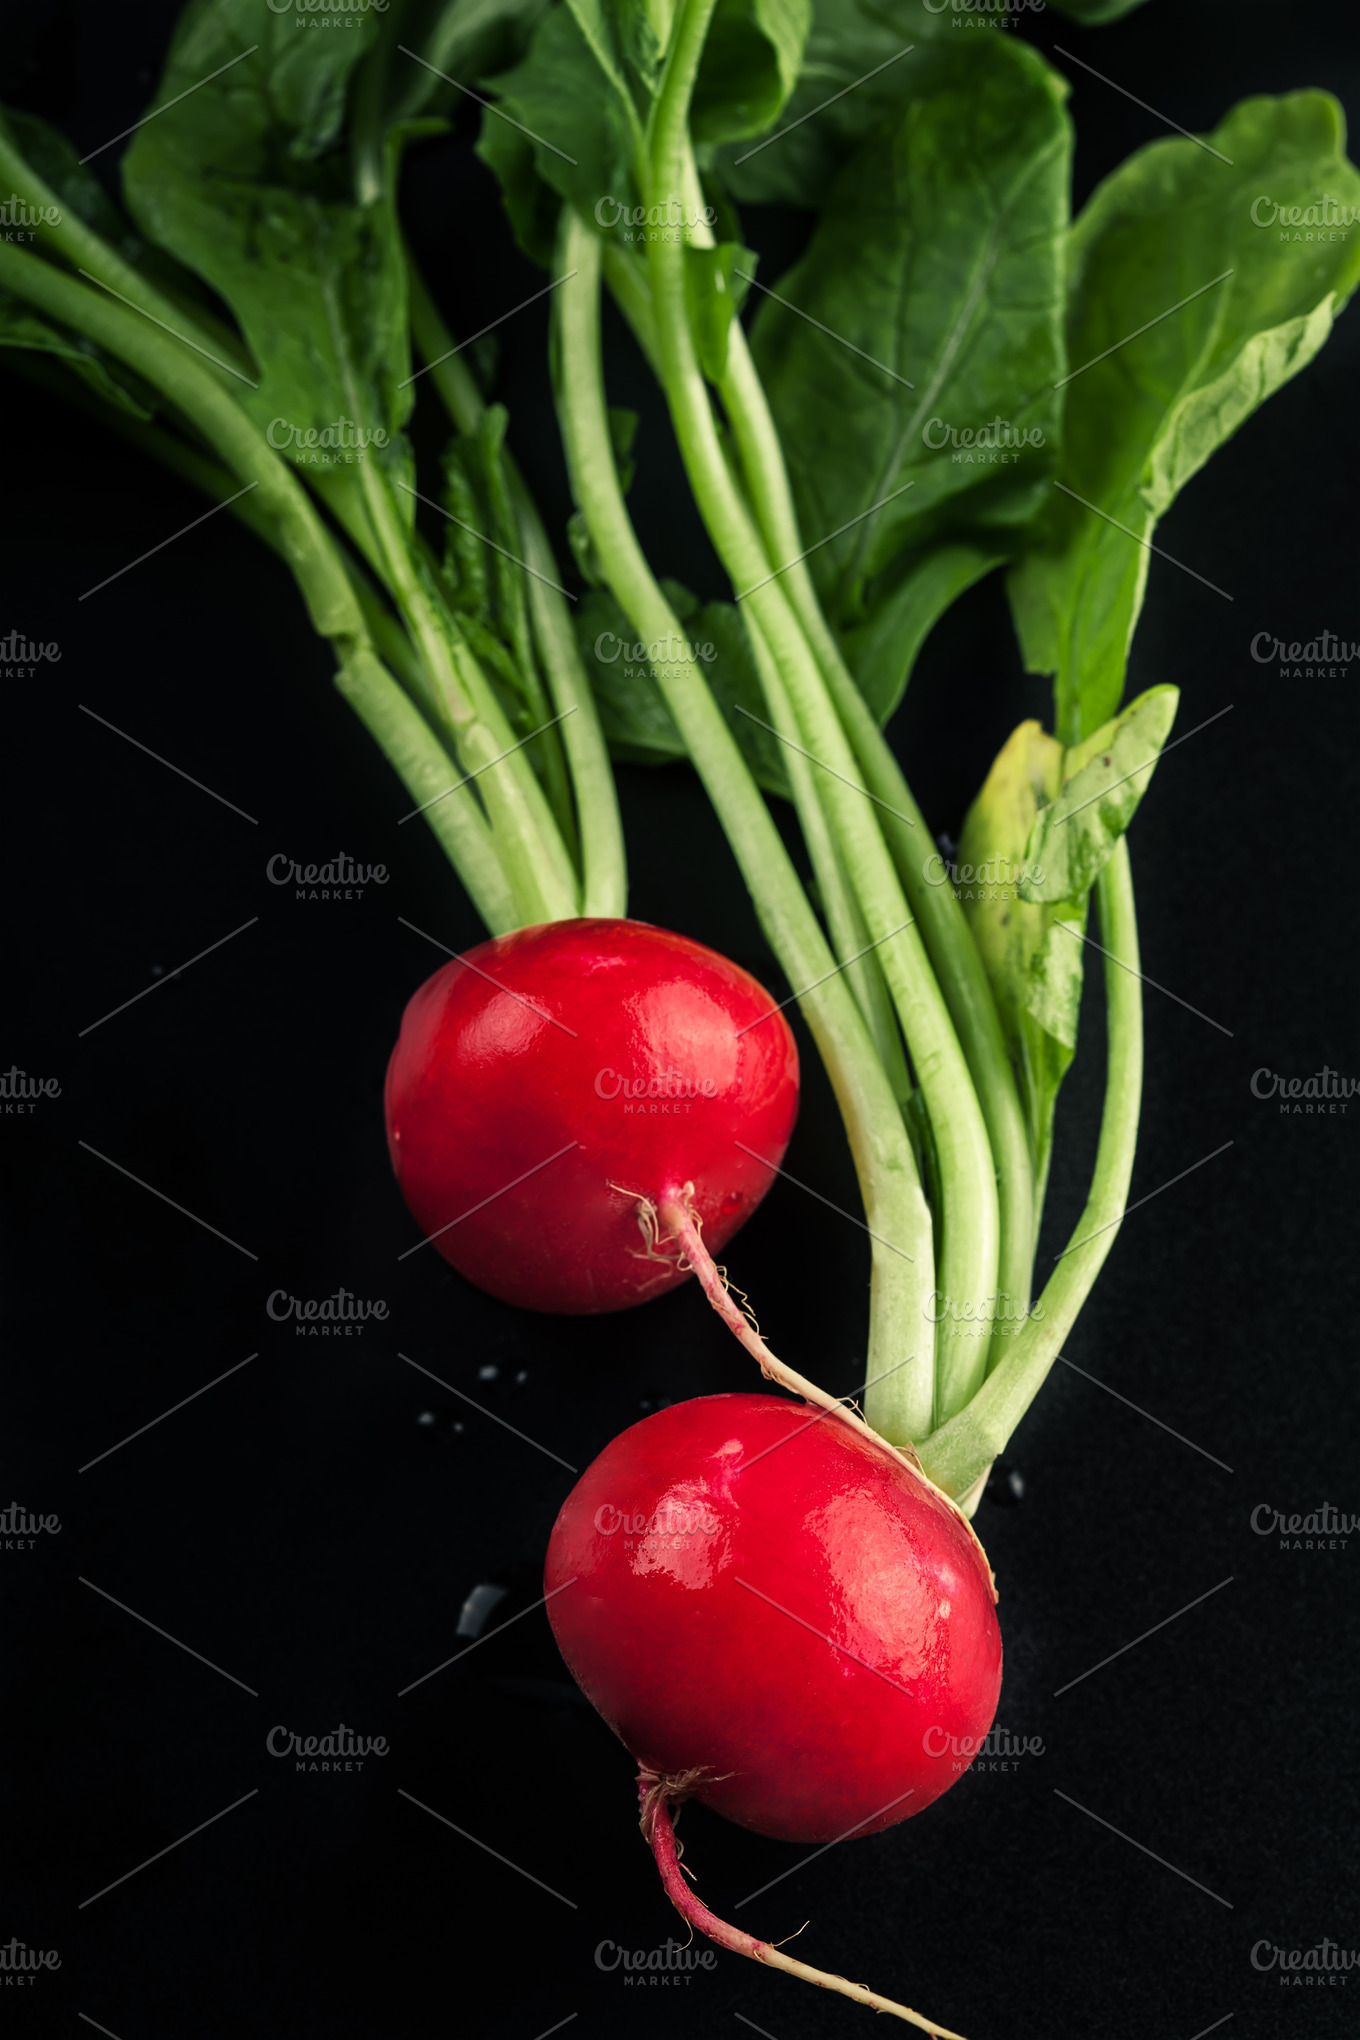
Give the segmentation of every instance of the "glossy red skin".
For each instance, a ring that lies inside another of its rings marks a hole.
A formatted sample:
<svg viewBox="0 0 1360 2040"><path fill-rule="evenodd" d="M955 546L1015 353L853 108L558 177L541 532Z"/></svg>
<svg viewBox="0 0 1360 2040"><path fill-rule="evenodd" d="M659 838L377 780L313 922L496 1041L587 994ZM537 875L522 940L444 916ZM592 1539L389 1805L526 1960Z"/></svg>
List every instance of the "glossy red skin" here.
<svg viewBox="0 0 1360 2040"><path fill-rule="evenodd" d="M922 1810L959 1778L973 1751L992 1724L1000 1688L1002 1646L987 1571L974 1539L938 1495L893 1457L836 1419L769 1396L728 1394L683 1402L645 1419L617 1437L585 1472L557 1517L544 1570L548 1612L562 1655L583 1690L641 1765L666 1774L702 1766L714 1779L695 1795L734 1821L769 1837L811 1843L878 1831ZM630 1518L682 1526L630 1536Z"/></svg>
<svg viewBox="0 0 1360 2040"><path fill-rule="evenodd" d="M649 1258L638 1222L638 1199L677 1196L688 1182L709 1250L718 1251L754 1211L774 1177L738 1141L778 1166L793 1130L798 1102L798 1058L791 1031L767 992L750 975L702 944L634 920L573 919L523 930L485 942L435 973L409 1001L388 1071L385 1099L389 1152L407 1205L444 1257L482 1289L527 1309L574 1314L617 1310L646 1300L686 1279L669 1258ZM630 1099L609 1095L618 1082L664 1085L669 1071L686 1087L712 1086L712 1095ZM571 1141L576 1147L538 1168Z"/></svg>

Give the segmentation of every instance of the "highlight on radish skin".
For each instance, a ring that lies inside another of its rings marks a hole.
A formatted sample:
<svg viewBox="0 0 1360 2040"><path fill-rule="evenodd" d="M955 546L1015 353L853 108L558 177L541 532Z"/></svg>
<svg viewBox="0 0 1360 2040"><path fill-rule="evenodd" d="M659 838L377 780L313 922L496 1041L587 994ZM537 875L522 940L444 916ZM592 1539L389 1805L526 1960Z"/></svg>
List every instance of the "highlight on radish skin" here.
<svg viewBox="0 0 1360 2040"><path fill-rule="evenodd" d="M691 1924L721 1944L941 2034L948 2029L727 1926L701 1904L675 1863L670 1807L691 1796L756 1833L799 1843L851 1842L921 1812L961 1775L955 1749L977 1749L993 1722L1003 1661L992 1579L980 1546L955 1507L888 1446L834 1414L761 1395L729 1394L678 1403L634 1425L606 1446L567 1498L552 1533L545 1570L548 1618L576 1682L638 1762L644 1828L669 1895Z"/></svg>
<svg viewBox="0 0 1360 2040"><path fill-rule="evenodd" d="M683 1207L711 1251L719 1251L758 1206L788 1145L798 1110L798 1056L790 1029L771 997L744 969L686 937L631 920L572 919L514 931L479 945L438 970L409 1001L387 1075L385 1105L390 1157L405 1201L438 1252L478 1286L505 1301L540 1311L580 1314L622 1309L674 1288L691 1270L657 1213L664 1207Z"/></svg>

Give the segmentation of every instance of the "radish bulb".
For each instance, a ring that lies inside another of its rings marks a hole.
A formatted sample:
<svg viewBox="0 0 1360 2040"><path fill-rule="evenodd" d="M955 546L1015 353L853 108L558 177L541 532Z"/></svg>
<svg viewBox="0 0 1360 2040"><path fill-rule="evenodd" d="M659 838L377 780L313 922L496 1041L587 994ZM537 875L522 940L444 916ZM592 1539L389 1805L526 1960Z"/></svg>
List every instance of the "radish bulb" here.
<svg viewBox="0 0 1360 2040"><path fill-rule="evenodd" d="M798 1111L798 1057L790 1029L769 994L745 971L699 943L637 921L580 918L526 928L485 942L438 970L410 999L390 1063L385 1098L389 1152L403 1196L422 1231L461 1274L501 1300L539 1311L580 1314L624 1309L675 1287L695 1266L727 1296L711 1258L757 1208L784 1154Z"/></svg>
<svg viewBox="0 0 1360 2040"><path fill-rule="evenodd" d="M940 2033L947 2031L906 2008L799 1962L718 1920L692 1893L676 1861L670 1806L690 1796L761 1835L813 1845L874 1833L922 1810L957 1780L957 1748L978 1748L995 1716L1003 1658L990 1569L967 1520L903 1455L841 1417L761 1395L727 1394L679 1403L630 1427L602 1451L567 1498L551 1535L545 1571L548 1617L574 1679L638 1762L644 1828L669 1897L690 1923L722 1945Z"/></svg>

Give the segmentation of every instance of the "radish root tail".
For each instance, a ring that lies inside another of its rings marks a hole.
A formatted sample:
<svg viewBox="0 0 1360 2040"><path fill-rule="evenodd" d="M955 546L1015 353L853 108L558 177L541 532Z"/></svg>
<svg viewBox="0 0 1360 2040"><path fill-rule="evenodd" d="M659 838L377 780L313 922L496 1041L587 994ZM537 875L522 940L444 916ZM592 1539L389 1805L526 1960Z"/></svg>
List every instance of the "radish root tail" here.
<svg viewBox="0 0 1360 2040"><path fill-rule="evenodd" d="M963 2040L959 2035L903 2005L883 1997L860 1984L816 1968L783 1954L778 1946L760 1940L716 1917L686 1884L686 1867L681 1864L670 1809L672 1803L692 1795L706 1774L697 1770L667 1776L644 1770L638 1776L642 1830L649 1843L668 1897L685 1922L721 1947L848 1998L875 2011L887 2013L913 2025L935 2040Z"/></svg>

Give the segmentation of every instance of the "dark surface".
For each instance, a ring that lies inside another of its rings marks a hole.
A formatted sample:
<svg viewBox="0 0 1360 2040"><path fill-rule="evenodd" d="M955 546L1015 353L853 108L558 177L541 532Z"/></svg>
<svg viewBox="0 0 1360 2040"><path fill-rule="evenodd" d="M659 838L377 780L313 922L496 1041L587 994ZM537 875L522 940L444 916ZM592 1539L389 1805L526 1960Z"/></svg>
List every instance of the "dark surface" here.
<svg viewBox="0 0 1360 2040"><path fill-rule="evenodd" d="M677 1929L637 1838L629 1762L564 1678L541 1613L399 1698L458 1648L459 1604L481 1580L509 1588L492 1621L530 1605L566 1470L397 1358L398 1350L577 1467L656 1401L755 1384L697 1291L594 1323L535 1320L477 1295L413 1240L383 1152L380 1082L404 999L438 958L397 916L458 947L479 930L430 837L396 825L402 791L338 697L290 582L248 535L219 518L82 603L79 595L201 512L200 500L12 378L3 383L9 489L0 627L61 646L35 680L5 676L9 1003L0 1062L60 1082L60 1097L4 1119L6 1388L0 1496L61 1525L0 1553L8 1636L0 1938L60 1952L61 1968L6 1991L7 2031L414 2040L468 2030L532 2040L577 2014L579 2034L855 2033L867 2016L725 1955L685 1986L638 1990L595 1965L600 1942L654 1950ZM1360 1982L1283 1992L1250 1950L1355 1944L1354 1604L1360 1546L1292 1551L1251 1529L1253 1507L1355 1511L1357 1101L1334 1115L1285 1117L1250 1092L1252 1071L1360 1073L1355 1017L1356 672L1287 681L1249 656L1253 634L1355 637L1355 310L1316 363L1249 424L1165 522L1158 543L1236 596L1232 606L1156 561L1130 684L1179 683L1182 729L1234 708L1161 767L1133 834L1147 975L1147 1088L1131 1218L1068 1347L1069 1360L1202 1448L1201 1453L1061 1365L1012 1446L1024 1501L986 1502L978 1523L999 1579L1007 1661L999 1724L1044 1752L965 1781L921 1820L820 1856L750 1908L751 1925L816 1960L924 2007L975 2039L1186 2040L1212 2027L1261 2038L1353 2034ZM1062 44L1186 127L1205 126L1243 92L1327 83L1357 108L1357 52L1336 9L1155 3L1100 35L1040 15L1037 40ZM934 828L952 831L1007 731L1043 698L1019 673L999 585L970 596L931 640L892 734ZM836 1391L860 1381L867 1260L858 1231L782 1182L728 1255L776 1347ZM92 149L145 106L174 8L7 7L5 91ZM683 769L621 773L636 915L680 928L777 981L729 856L695 783ZM412 163L416 232L451 321L468 332L535 290L464 136ZM542 306L502 329L502 381L517 449L558 530L565 489L544 390ZM1101 1014L1094 986L1063 1106L1043 1257L1054 1254L1080 1212L1099 1103ZM719 593L650 403L636 513L659 564ZM721 1910L799 1857L690 1809L683 1830L706 1898ZM1079 193L1161 124L1075 68ZM810 1053L793 1173L854 1209L854 1182L827 1087ZM391 1308L357 1340L302 1340L265 1313L271 1291L323 1297L340 1286ZM391 872L354 902L300 902L265 879L271 854L318 861L341 850ZM390 1747L347 1776L301 1776L264 1746L274 1725L318 1735L340 1722ZM81 702L259 819L255 827L80 713ZM255 926L82 1039L78 1031L255 915ZM75 1470L251 1354L251 1364L85 1473ZM250 1250L247 1257L80 1148L82 1140ZM1059 1698L1054 1691L1231 1577L1231 1584ZM251 1792L257 1795L82 1910L81 1903ZM220 1668L214 1670L79 1583L82 1577ZM797 224L754 221L757 244L792 246Z"/></svg>

